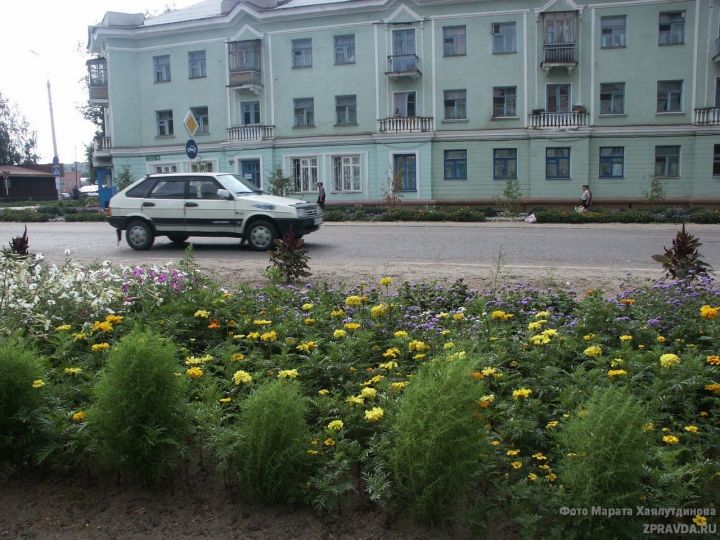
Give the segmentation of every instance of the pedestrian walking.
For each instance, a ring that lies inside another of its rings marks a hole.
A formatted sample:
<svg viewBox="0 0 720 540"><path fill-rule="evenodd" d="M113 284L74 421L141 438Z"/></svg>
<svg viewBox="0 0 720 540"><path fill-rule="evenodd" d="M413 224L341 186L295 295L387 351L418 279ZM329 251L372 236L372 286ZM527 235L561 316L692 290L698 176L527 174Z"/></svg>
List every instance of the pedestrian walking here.
<svg viewBox="0 0 720 540"><path fill-rule="evenodd" d="M317 183L318 189L318 195L317 202L321 208L324 208L325 204L326 196L326 192L324 186L322 182Z"/></svg>
<svg viewBox="0 0 720 540"><path fill-rule="evenodd" d="M580 200L580 204L582 208L587 209L592 203L592 193L588 185L583 185Z"/></svg>

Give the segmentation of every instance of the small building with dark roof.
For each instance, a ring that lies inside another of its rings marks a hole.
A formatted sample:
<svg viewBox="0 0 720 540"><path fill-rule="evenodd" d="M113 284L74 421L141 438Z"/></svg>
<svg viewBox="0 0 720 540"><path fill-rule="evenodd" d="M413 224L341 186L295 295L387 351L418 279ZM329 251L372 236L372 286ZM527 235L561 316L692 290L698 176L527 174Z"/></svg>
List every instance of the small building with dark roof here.
<svg viewBox="0 0 720 540"><path fill-rule="evenodd" d="M24 200L53 200L57 199L57 191L55 185L55 179L51 173L28 168L8 165L0 165L0 202L8 202Z"/></svg>

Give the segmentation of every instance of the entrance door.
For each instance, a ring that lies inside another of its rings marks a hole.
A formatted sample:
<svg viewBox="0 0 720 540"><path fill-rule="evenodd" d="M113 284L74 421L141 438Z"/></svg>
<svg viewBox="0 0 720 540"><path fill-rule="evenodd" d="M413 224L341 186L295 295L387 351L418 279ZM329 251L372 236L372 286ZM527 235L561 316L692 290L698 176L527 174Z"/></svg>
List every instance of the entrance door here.
<svg viewBox="0 0 720 540"><path fill-rule="evenodd" d="M260 159L247 159L245 160L241 160L240 165L240 170L242 178L251 183L256 187L260 188Z"/></svg>
<svg viewBox="0 0 720 540"><path fill-rule="evenodd" d="M416 191L416 154L395 154L393 157L393 170L400 186L401 191Z"/></svg>
<svg viewBox="0 0 720 540"><path fill-rule="evenodd" d="M396 92L393 96L395 111L395 116L404 117L412 117L416 115L416 92Z"/></svg>

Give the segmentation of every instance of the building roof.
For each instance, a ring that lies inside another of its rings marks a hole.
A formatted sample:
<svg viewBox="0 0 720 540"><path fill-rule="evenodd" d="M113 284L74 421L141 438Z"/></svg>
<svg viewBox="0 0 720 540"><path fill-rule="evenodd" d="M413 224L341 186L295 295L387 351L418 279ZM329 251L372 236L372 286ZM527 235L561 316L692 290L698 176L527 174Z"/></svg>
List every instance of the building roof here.
<svg viewBox="0 0 720 540"><path fill-rule="evenodd" d="M0 177L2 177L4 172L9 171L11 176L15 177L20 176L50 177L51 178L53 177L51 173L45 172L41 170L23 167L8 165L0 165Z"/></svg>

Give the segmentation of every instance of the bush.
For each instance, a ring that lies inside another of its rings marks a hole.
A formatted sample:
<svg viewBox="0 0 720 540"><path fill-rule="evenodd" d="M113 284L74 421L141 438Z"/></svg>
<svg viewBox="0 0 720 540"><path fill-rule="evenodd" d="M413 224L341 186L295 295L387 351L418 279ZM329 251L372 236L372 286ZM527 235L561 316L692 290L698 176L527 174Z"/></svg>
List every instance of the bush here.
<svg viewBox="0 0 720 540"><path fill-rule="evenodd" d="M136 330L122 338L111 351L109 361L101 374L96 389L97 403L88 412L88 420L95 439L99 460L106 468L141 480L157 482L173 470L184 450L189 427L184 380L175 374L178 368L174 346L147 330Z"/></svg>
<svg viewBox="0 0 720 540"><path fill-rule="evenodd" d="M457 503L466 493L481 469L480 455L488 448L481 425L473 416L479 411L477 402L483 394L483 384L470 378L470 366L464 361L435 360L422 366L414 378L399 403L396 418L391 430L392 445L388 451L390 465L397 493L403 501L407 501L412 512L421 521L436 522L451 515Z"/></svg>
<svg viewBox="0 0 720 540"><path fill-rule="evenodd" d="M237 460L240 485L248 495L265 503L270 504L296 500L300 497L302 488L308 478L307 457L306 451L311 437L306 420L306 406L297 383L274 380L262 385L249 396L242 405L237 431L238 449Z"/></svg>
<svg viewBox="0 0 720 540"><path fill-rule="evenodd" d="M82 212L69 213L64 216L65 221L70 222L86 222L90 221L95 222L105 221L106 217L103 212L95 211L80 211Z"/></svg>
<svg viewBox="0 0 720 540"><path fill-rule="evenodd" d="M51 218L46 214L41 214L33 210L2 210L0 213L0 221L5 222L46 222Z"/></svg>
<svg viewBox="0 0 720 540"><path fill-rule="evenodd" d="M38 413L44 402L44 389L40 386L45 372L45 366L42 357L27 348L27 344L18 339L12 339L0 343L0 415L0 464L16 463L29 455L28 450L38 443L42 438Z"/></svg>

